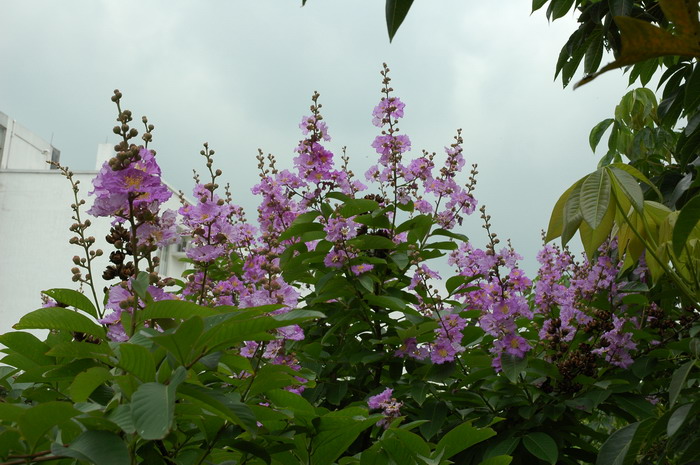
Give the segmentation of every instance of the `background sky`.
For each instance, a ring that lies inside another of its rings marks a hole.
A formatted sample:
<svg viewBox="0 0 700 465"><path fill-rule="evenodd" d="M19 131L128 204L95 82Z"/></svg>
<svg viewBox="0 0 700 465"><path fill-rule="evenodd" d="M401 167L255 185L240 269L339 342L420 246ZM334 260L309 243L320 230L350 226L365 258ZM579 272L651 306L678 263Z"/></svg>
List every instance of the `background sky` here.
<svg viewBox="0 0 700 465"><path fill-rule="evenodd" d="M476 198L487 207L495 230L502 239L511 238L530 272L536 271L535 257L554 202L569 185L595 168L598 158L588 148L588 133L595 124L611 115L627 87L627 77L614 71L575 91L552 79L559 51L577 25L571 16L549 24L542 10L531 15L529 0L417 0L391 45L387 40L383 0L309 0L303 9L300 0L119 0L2 0L0 19L0 110L61 149L61 161L75 170L94 169L97 144L118 141L111 131L117 112L110 98L115 87L124 92L123 107L131 109L137 122L143 114L156 126L153 143L167 183L190 193L192 169L204 170L200 145L207 140L216 153L216 165L224 171L223 181L231 184L235 201L247 208L252 219L256 203L249 190L257 179L257 148L276 155L282 168L291 166L294 148L302 137L297 124L308 111L313 90L321 92L322 111L333 139L329 147L338 153L346 145L355 172L361 176L377 157L370 145L378 130L371 123L371 110L380 98L380 72L382 61L389 64L395 92L406 104L406 116L399 127L411 137L414 157L423 149L440 153L450 144L457 128L462 128L467 162L480 165ZM477 214L468 219L465 231L479 247L487 240Z"/></svg>

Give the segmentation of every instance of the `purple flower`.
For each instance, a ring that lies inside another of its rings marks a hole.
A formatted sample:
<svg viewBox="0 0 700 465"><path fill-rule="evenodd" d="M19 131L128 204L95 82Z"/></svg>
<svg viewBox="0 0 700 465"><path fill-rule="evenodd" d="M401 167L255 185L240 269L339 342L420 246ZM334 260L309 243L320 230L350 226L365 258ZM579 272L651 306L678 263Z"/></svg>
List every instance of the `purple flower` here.
<svg viewBox="0 0 700 465"><path fill-rule="evenodd" d="M328 219L327 223L323 230L327 233L326 240L333 242L341 242L356 237L359 224L355 222L352 218L333 217Z"/></svg>
<svg viewBox="0 0 700 465"><path fill-rule="evenodd" d="M139 154L141 159L120 170L113 170L107 161L93 181L93 191L89 193L96 197L95 202L87 212L95 216L117 216L124 217L129 214L130 201L134 208L143 207L157 210L158 206L169 199L173 193L162 182L160 178L160 170L152 153L142 147Z"/></svg>
<svg viewBox="0 0 700 465"><path fill-rule="evenodd" d="M381 409L385 417L376 424L385 428L388 428L392 421L400 416L400 409L403 405L403 403L398 401L392 397L393 389L387 387L383 392L368 399L368 407L371 409Z"/></svg>
<svg viewBox="0 0 700 465"><path fill-rule="evenodd" d="M372 265L362 263L364 264L355 265L351 266L351 272L357 276L370 271L375 267Z"/></svg>
<svg viewBox="0 0 700 465"><path fill-rule="evenodd" d="M394 118L394 119L403 118L405 105L398 97L383 97L379 103L374 109L372 113L373 117L372 124L378 127L383 127L385 119Z"/></svg>
<svg viewBox="0 0 700 465"><path fill-rule="evenodd" d="M220 246L210 244L191 248L186 252L187 257L197 262L204 263L212 262L226 253L225 249Z"/></svg>

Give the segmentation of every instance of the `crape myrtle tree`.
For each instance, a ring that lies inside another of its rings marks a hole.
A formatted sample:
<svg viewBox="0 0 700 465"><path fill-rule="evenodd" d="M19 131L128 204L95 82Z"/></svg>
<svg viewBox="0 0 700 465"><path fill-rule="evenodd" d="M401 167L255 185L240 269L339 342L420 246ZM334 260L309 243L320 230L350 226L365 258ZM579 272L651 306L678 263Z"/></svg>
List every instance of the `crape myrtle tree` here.
<svg viewBox="0 0 700 465"><path fill-rule="evenodd" d="M632 463L687 464L700 460L698 379L700 351L698 293L697 161L692 140L692 116L683 97L680 115L688 116L683 130L659 115L668 107L645 88L625 95L613 118L597 125L590 138L594 148L610 128L609 149L598 170L573 184L555 206L536 276L527 277L517 264L521 257L492 230L488 213L476 198L477 167L467 165L461 130L440 154L417 150L398 124L411 110L393 90L388 67L382 67L380 101L370 114L378 134L371 143L377 161L359 176L350 171L346 153L334 151L318 93L300 124L302 139L294 150L293 169L280 169L275 156L258 153L260 177L252 188L261 203L253 216L234 204L236 193L220 185L224 174L215 167L215 152L206 143L200 155L206 169L195 177L194 197L175 212L161 207L171 194L162 182L152 142L154 126L144 117L142 139L117 90L116 155L105 164L93 182L88 210L69 169L61 167L75 194L71 243L77 246L72 275L85 291L46 289L44 307L26 314L0 341L5 346L0 373L0 463L187 464L628 464ZM162 276L158 270L158 250L186 236L191 269L182 277ZM602 19L623 2L562 2L550 7L552 17L596 4L609 12L590 22L603 24L625 44L625 28ZM113 219L105 250L98 249L85 213ZM648 26L680 38L680 21L666 10L678 3L660 2L665 16ZM565 244L577 231L587 252L580 258L550 241L561 236ZM471 241L458 231L463 221L481 221L485 234ZM694 61L686 60L674 85L678 89L692 84ZM103 302L96 299L94 275L101 272L111 285ZM94 270L93 259L107 252L111 260L107 270ZM44 341L22 329L49 329ZM602 47L616 47L614 40L604 38ZM632 5L657 12L650 3ZM663 68L671 58L654 58Z"/></svg>

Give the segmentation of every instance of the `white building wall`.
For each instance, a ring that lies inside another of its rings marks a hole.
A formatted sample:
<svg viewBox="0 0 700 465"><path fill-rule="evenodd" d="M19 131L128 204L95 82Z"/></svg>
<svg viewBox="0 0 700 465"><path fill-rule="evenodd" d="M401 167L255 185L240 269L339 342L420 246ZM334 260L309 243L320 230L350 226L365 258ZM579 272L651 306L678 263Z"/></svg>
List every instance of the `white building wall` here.
<svg viewBox="0 0 700 465"><path fill-rule="evenodd" d="M11 330L11 326L25 314L41 307L40 291L53 288L67 288L76 289L78 284L71 281L72 256L83 256L81 247L67 243L74 234L68 229L74 222L70 205L74 202L70 184L57 170L0 170L0 264L0 334ZM97 239L96 246L104 251L104 255L95 260L94 276L101 300L103 286L114 284L116 280L105 282L101 277L106 266L111 249L104 239L110 228L110 220L105 218L93 218L83 212L93 203L86 194L92 189L91 181L97 172L75 172L74 179L80 181L80 196L87 201L81 213L82 219L89 218L93 224L86 232ZM178 260L185 255L177 252L177 243L163 252L161 275L179 277L186 268L186 264ZM177 210L180 206L175 194L164 207ZM85 293L91 298L89 291L85 288Z"/></svg>
<svg viewBox="0 0 700 465"><path fill-rule="evenodd" d="M84 257L82 248L67 242L75 235L68 228L73 224L71 204L75 202L71 186L59 170L53 169L46 161L59 158L60 151L0 111L0 334L12 330L12 326L25 314L41 307L41 291L53 288L78 289L79 283L72 282L73 256ZM102 248L104 255L95 259L93 273L101 305L104 287L115 284L116 280L105 282L101 277L109 261L110 245L104 240L111 226L108 218L93 218L84 212L93 204L87 193L92 190L92 180L104 162L113 156L113 145L100 143L97 151L95 171L74 172L74 180L80 181L79 197L87 201L81 209L81 220L90 219L92 225L85 233L96 238L95 248ZM174 244L161 252L160 275L179 278L188 266L180 260L186 255ZM177 210L181 205L174 191L173 197L164 205L165 209ZM92 300L92 293L86 288L83 292Z"/></svg>
<svg viewBox="0 0 700 465"><path fill-rule="evenodd" d="M46 161L51 161L56 149L49 143L27 129L0 111L0 148L0 170L14 169L47 170L51 168Z"/></svg>
<svg viewBox="0 0 700 465"><path fill-rule="evenodd" d="M30 171L0 171L0 267L0 334L7 332L24 314L41 307L40 291L55 288L77 289L78 284L71 281L74 255L84 257L81 247L67 243L74 234L68 229L74 222L70 206L74 201L70 183L56 170ZM102 279L102 273L109 263L110 246L104 239L110 228L110 218L93 218L84 212L92 203L87 194L92 188L92 180L97 173L91 172L75 172L74 179L80 181L80 197L87 199L80 216L82 220L89 218L93 225L86 232L97 239L96 248L102 248L104 256L95 259L93 272L100 301L103 297L102 289L106 286L116 284L116 280L107 282ZM177 251L177 243L163 251L161 274L165 276L180 277L187 265L180 260L185 254ZM164 207L176 210L181 206L174 194ZM91 293L86 287L85 294L92 299Z"/></svg>

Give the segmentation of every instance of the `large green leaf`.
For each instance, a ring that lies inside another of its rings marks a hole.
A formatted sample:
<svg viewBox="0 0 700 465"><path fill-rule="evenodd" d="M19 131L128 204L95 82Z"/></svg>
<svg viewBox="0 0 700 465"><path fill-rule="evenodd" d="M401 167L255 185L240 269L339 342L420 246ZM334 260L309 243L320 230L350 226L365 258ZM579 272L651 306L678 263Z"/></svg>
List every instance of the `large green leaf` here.
<svg viewBox="0 0 700 465"><path fill-rule="evenodd" d="M566 245L578 229L583 219L580 209L580 196L582 181L581 184L575 186L571 192L564 205L563 212L563 221L561 231L561 240L563 245Z"/></svg>
<svg viewBox="0 0 700 465"><path fill-rule="evenodd" d="M99 359L105 361L109 360L110 356L112 355L112 351L107 343L96 344L82 341L72 341L68 342L60 343L51 348L46 354L55 357L62 357L74 359Z"/></svg>
<svg viewBox="0 0 700 465"><path fill-rule="evenodd" d="M0 343L15 352L30 360L39 366L50 365L54 363L54 359L46 354L50 349L50 346L40 340L32 334L24 332L11 332L0 335Z"/></svg>
<svg viewBox="0 0 700 465"><path fill-rule="evenodd" d="M197 343L204 330L204 324L201 317L195 316L185 321L176 329L174 333L154 336L152 340L173 354L182 365L188 365L192 358L198 354L192 352L197 348Z"/></svg>
<svg viewBox="0 0 700 465"><path fill-rule="evenodd" d="M471 422L466 422L452 429L440 439L435 449L435 454L442 454L442 459L447 459L468 448L497 434L493 429L489 428L480 429L472 426Z"/></svg>
<svg viewBox="0 0 700 465"><path fill-rule="evenodd" d="M643 209L644 201L644 196L641 188L633 176L628 173L628 172L615 167L607 167L606 170L610 176L612 181L612 185L615 195L619 198L623 196L630 201L635 210L641 213Z"/></svg>
<svg viewBox="0 0 700 465"><path fill-rule="evenodd" d="M633 176L633 177L646 184L655 191L660 200L663 200L663 195L655 185L642 173L631 165L623 163L616 163L609 165L609 167L617 169L624 171Z"/></svg>
<svg viewBox="0 0 700 465"><path fill-rule="evenodd" d="M137 432L143 439L150 440L163 439L169 432L173 424L176 398L176 390L186 375L186 371L182 366L174 372L168 385L154 382L142 384L131 397L131 412L133 424Z"/></svg>
<svg viewBox="0 0 700 465"><path fill-rule="evenodd" d="M122 439L117 435L111 432L105 431L95 431L89 430L84 432L73 441L69 446L65 447L56 443L52 445L51 450L54 455L70 457L97 465L129 465L131 462L126 445Z"/></svg>
<svg viewBox="0 0 700 465"><path fill-rule="evenodd" d="M505 352L501 356L501 363L503 374L513 383L517 382L520 375L527 367L527 357L518 357L509 353Z"/></svg>
<svg viewBox="0 0 700 465"><path fill-rule="evenodd" d="M248 389L248 396L253 396L274 389L287 387L298 383L295 377L296 372L290 367L283 365L276 365L268 364L261 367L257 372L255 377L251 377L250 382L250 386Z"/></svg>
<svg viewBox="0 0 700 465"><path fill-rule="evenodd" d="M119 345L119 366L127 372L136 376L143 382L151 382L155 381L155 362L149 350L142 346L134 344L123 343Z"/></svg>
<svg viewBox="0 0 700 465"><path fill-rule="evenodd" d="M362 235L348 241L348 245L349 245L360 250L369 250L392 249L396 248L396 244L392 240L382 236L374 235Z"/></svg>
<svg viewBox="0 0 700 465"><path fill-rule="evenodd" d="M576 188L582 183L584 178L582 178L568 188L558 199L552 211L547 230L545 241L547 242L563 235L563 230L565 223L565 207L570 197ZM579 195L577 191L576 195Z"/></svg>
<svg viewBox="0 0 700 465"><path fill-rule="evenodd" d="M688 403L677 408L670 417L667 424L667 433L668 437L672 436L682 427L686 420L691 410L695 404L693 403Z"/></svg>
<svg viewBox="0 0 700 465"><path fill-rule="evenodd" d="M346 218L357 215L361 213L370 212L377 209L379 205L376 201L369 199L351 199L346 201L343 205L340 210L340 215Z"/></svg>
<svg viewBox="0 0 700 465"><path fill-rule="evenodd" d="M275 390L267 393L266 395L273 404L280 409L290 410L296 417L307 418L315 417L316 413L314 406L301 396L297 394L282 390Z"/></svg>
<svg viewBox="0 0 700 465"><path fill-rule="evenodd" d="M59 425L80 414L70 403L64 402L52 401L37 405L25 411L17 420L22 435L32 448L36 445L41 438L53 427Z"/></svg>
<svg viewBox="0 0 700 465"><path fill-rule="evenodd" d="M579 205L580 210L583 220L595 231L602 221L609 206L610 200L611 182L607 171L601 168L589 175L584 181L581 186Z"/></svg>
<svg viewBox="0 0 700 465"><path fill-rule="evenodd" d="M534 432L523 437L523 444L528 451L536 457L551 464L556 464L558 459L559 451L556 443L549 434L538 432Z"/></svg>
<svg viewBox="0 0 700 465"><path fill-rule="evenodd" d="M428 441L439 432L444 423L448 413L448 408L444 402L427 401L424 405L420 414L419 418L423 420L429 420L419 427L421 433Z"/></svg>
<svg viewBox="0 0 700 465"><path fill-rule="evenodd" d="M695 364L695 360L691 360L675 370L671 378L671 381L669 387L669 402L668 406L669 408L673 407L686 383L688 375Z"/></svg>
<svg viewBox="0 0 700 465"><path fill-rule="evenodd" d="M330 412L319 419L318 426L318 434L312 439L312 450L311 461L312 465L330 465L352 444L362 431L376 423L381 416L375 415L368 417L365 409L354 407L350 407L339 411Z"/></svg>
<svg viewBox="0 0 700 465"><path fill-rule="evenodd" d="M77 312L65 308L55 307L50 308L42 308L29 313L22 317L18 323L13 326L16 329L38 329L61 330L76 332L81 332L104 340L106 336L104 329L91 321L89 318Z"/></svg>
<svg viewBox="0 0 700 465"><path fill-rule="evenodd" d="M680 256L686 243L700 220L700 195L694 197L684 205L679 214L674 227L672 236L673 250L676 255Z"/></svg>
<svg viewBox="0 0 700 465"><path fill-rule="evenodd" d="M614 118L609 118L602 121L595 126L591 131L589 137L589 143L591 148L594 153L597 146L604 133L614 121Z"/></svg>
<svg viewBox="0 0 700 465"><path fill-rule="evenodd" d="M513 457L506 455L499 455L488 458L483 461L478 464L480 465L508 465L513 461Z"/></svg>
<svg viewBox="0 0 700 465"><path fill-rule="evenodd" d="M57 288L44 291L42 293L56 300L59 303L79 309L84 311L94 318L98 318L97 310L91 300L82 293L72 289L67 289Z"/></svg>
<svg viewBox="0 0 700 465"><path fill-rule="evenodd" d="M413 3L413 0L386 0L386 16L387 28L390 41L391 42L406 16Z"/></svg>
<svg viewBox="0 0 700 465"><path fill-rule="evenodd" d="M629 465L633 464L640 446L654 424L655 420L650 418L641 422L633 423L615 432L605 441L600 450L596 461L596 465Z"/></svg>
<svg viewBox="0 0 700 465"><path fill-rule="evenodd" d="M112 376L108 369L101 367L93 367L77 375L69 387L69 395L74 402L82 402L86 401L96 388L112 377Z"/></svg>
<svg viewBox="0 0 700 465"><path fill-rule="evenodd" d="M247 405L224 395L222 392L187 383L183 383L179 387L178 391L180 395L189 401L220 417L239 425L249 431L254 431L256 428L256 419L251 410Z"/></svg>
<svg viewBox="0 0 700 465"><path fill-rule="evenodd" d="M192 317L197 316L204 318L210 316L218 315L219 312L211 308L201 306L191 302L176 300L161 300L163 301L153 302L147 305L145 309L137 313L139 322L152 319L172 318L185 320Z"/></svg>

